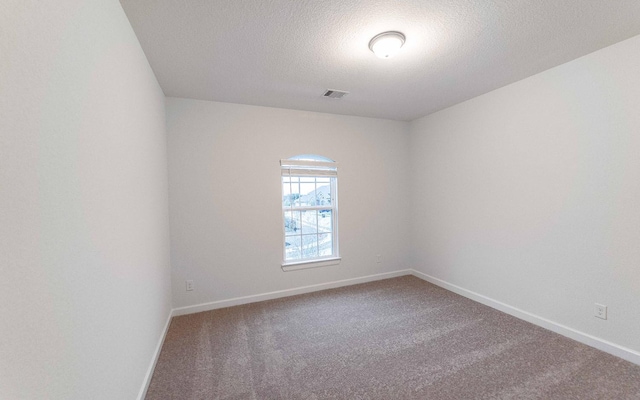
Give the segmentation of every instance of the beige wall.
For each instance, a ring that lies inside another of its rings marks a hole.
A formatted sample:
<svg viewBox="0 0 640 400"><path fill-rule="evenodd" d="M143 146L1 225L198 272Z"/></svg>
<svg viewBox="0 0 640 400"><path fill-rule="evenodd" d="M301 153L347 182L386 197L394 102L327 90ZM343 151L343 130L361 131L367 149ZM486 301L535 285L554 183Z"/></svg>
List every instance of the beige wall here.
<svg viewBox="0 0 640 400"><path fill-rule="evenodd" d="M170 310L170 285L168 245L168 218L164 97L118 1L60 1L10 0L0 3L0 399L133 399L138 395Z"/></svg>
<svg viewBox="0 0 640 400"><path fill-rule="evenodd" d="M412 215L412 265L422 272L541 317L639 352L640 348L640 168L640 80L637 75L640 62L640 37L635 37L542 73L413 122L411 126ZM609 306L609 319L605 321L593 317L594 302Z"/></svg>
<svg viewBox="0 0 640 400"><path fill-rule="evenodd" d="M408 248L408 158L408 123L394 121L172 98L167 98L171 230L171 248L174 306L179 307L387 272L405 268ZM339 163L339 238L341 265L286 272L281 271L282 253L282 218L281 214L280 159L308 153L329 157ZM195 291L185 292L186 279L194 279ZM376 263L375 254L382 255L383 263Z"/></svg>

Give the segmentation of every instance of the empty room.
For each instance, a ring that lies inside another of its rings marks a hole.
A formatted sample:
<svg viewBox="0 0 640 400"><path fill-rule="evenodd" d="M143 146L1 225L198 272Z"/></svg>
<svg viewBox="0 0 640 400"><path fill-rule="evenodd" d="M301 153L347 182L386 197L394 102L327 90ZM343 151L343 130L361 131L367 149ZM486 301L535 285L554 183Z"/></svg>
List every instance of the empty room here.
<svg viewBox="0 0 640 400"><path fill-rule="evenodd" d="M640 0L396 0L0 0L0 400L313 399L640 399Z"/></svg>

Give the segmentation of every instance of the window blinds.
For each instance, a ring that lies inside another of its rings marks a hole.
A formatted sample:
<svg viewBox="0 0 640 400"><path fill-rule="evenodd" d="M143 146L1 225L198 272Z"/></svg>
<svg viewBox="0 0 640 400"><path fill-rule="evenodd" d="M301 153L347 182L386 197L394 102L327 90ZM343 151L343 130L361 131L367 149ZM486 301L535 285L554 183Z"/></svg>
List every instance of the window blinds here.
<svg viewBox="0 0 640 400"><path fill-rule="evenodd" d="M285 159L280 161L281 167L281 172L282 176L337 176L337 162L330 162L310 160L297 160Z"/></svg>

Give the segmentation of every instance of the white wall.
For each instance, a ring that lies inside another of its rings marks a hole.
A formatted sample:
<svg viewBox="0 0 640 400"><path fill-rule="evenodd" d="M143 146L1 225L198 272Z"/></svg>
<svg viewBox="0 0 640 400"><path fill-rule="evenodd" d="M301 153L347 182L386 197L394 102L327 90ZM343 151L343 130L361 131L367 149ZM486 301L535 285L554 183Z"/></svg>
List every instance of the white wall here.
<svg viewBox="0 0 640 400"><path fill-rule="evenodd" d="M171 249L174 306L179 307L398 270L406 267L408 234L407 189L408 124L404 122L173 98L167 98L167 123L169 158ZM286 272L281 271L282 249L280 159L307 153L323 155L339 162L339 225L341 265ZM195 291L185 292L186 279L195 280ZM382 254L383 263L375 263L375 254Z"/></svg>
<svg viewBox="0 0 640 400"><path fill-rule="evenodd" d="M640 79L638 73L640 62L640 36L630 39L498 90L415 121L411 124L412 196L412 263L418 269L435 277L575 329L640 352L640 138ZM603 321L592 317L595 302L609 306L609 320Z"/></svg>
<svg viewBox="0 0 640 400"><path fill-rule="evenodd" d="M136 398L170 310L170 286L168 240L168 213L164 97L118 1L64 1L3 0L0 6L0 399L131 399Z"/></svg>

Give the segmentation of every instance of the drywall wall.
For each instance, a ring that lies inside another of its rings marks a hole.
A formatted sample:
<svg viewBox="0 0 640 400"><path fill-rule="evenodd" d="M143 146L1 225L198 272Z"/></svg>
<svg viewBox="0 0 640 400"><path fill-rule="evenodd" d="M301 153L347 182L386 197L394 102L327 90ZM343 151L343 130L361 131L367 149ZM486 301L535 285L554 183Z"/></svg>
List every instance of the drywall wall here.
<svg viewBox="0 0 640 400"><path fill-rule="evenodd" d="M170 281L168 243L168 210L164 97L118 1L60 1L10 0L0 2L0 201L0 399L134 399L138 395L170 311Z"/></svg>
<svg viewBox="0 0 640 400"><path fill-rule="evenodd" d="M412 122L411 126L412 216L412 265L421 272L555 322L636 351L640 351L640 200L640 127L638 66L640 62L640 36L625 41L487 94ZM609 320L594 319L594 302L609 306Z"/></svg>
<svg viewBox="0 0 640 400"><path fill-rule="evenodd" d="M392 271L404 268L408 237L408 178L408 123L395 121L173 98L167 98L167 131L168 135L172 273L174 308ZM308 153L329 157L339 163L338 191L339 203L339 241L342 260L340 265L282 272L282 235L280 159ZM185 292L186 279L194 280L195 291ZM376 263L375 254L382 255L382 263Z"/></svg>

